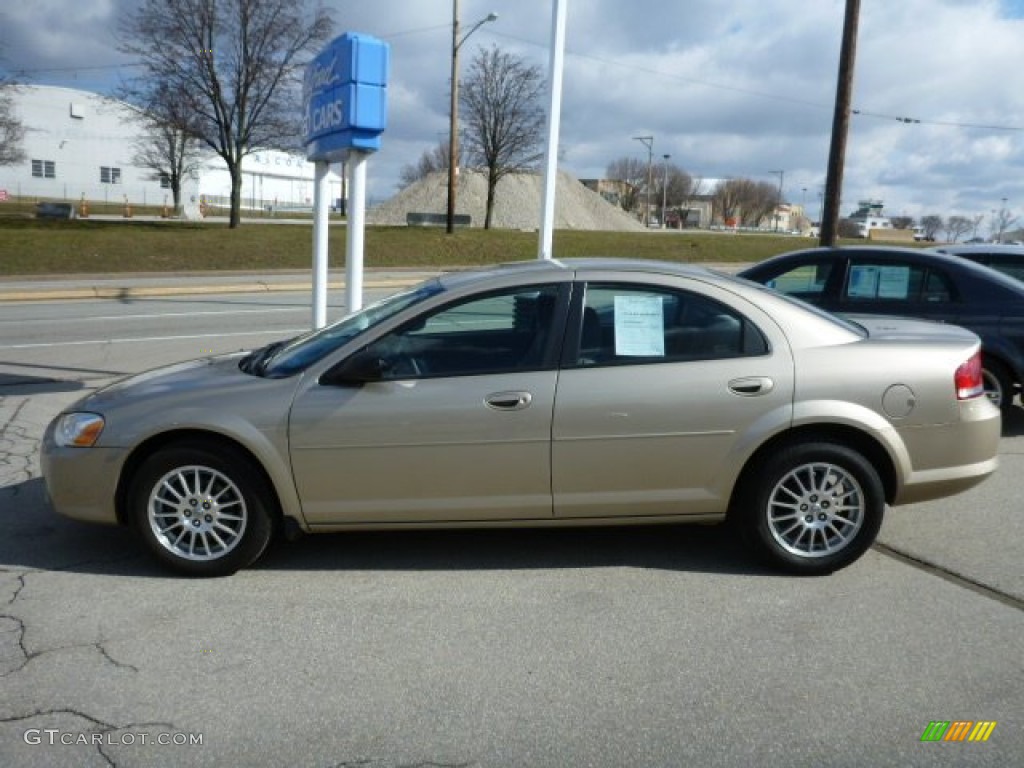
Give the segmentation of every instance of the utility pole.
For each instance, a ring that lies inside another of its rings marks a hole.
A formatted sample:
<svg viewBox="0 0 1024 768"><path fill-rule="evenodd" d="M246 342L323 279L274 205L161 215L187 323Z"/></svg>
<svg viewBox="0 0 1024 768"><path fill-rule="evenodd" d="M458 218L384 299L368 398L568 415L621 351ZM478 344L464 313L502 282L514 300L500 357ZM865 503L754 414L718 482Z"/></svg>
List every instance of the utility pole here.
<svg viewBox="0 0 1024 768"><path fill-rule="evenodd" d="M823 213L820 225L820 245L830 247L836 244L845 155L846 143L849 126L856 53L856 45L859 16L860 0L847 0L838 73L837 91L827 172Z"/></svg>
<svg viewBox="0 0 1024 768"><path fill-rule="evenodd" d="M661 229L666 229L666 221L668 172L668 162L670 158L670 154L663 154L664 164L663 187L661 221L660 226Z"/></svg>
<svg viewBox="0 0 1024 768"><path fill-rule="evenodd" d="M639 136L633 138L646 146L648 151L648 167L646 191L646 208L644 218L645 228L649 228L650 208L650 192L652 184L652 168L653 148L654 136Z"/></svg>
<svg viewBox="0 0 1024 768"><path fill-rule="evenodd" d="M459 0L453 0L452 44L451 49L451 75L449 129L448 188L446 220L446 234L454 233L458 177L458 107L459 103L458 88L459 51L464 42L483 24L494 21L498 18L497 13L490 13L471 27L465 35L460 37L459 12Z"/></svg>

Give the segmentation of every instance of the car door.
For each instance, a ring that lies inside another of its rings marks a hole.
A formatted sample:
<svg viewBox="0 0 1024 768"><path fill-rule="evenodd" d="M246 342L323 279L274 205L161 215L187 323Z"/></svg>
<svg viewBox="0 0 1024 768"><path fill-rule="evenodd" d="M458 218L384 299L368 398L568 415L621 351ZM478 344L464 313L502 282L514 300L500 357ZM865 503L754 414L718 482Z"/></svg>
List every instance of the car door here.
<svg viewBox="0 0 1024 768"><path fill-rule="evenodd" d="M794 258L779 265L777 273L758 281L775 290L802 300L830 311L837 311L840 307L840 291L844 282L846 258L840 253L827 252L809 254L800 258Z"/></svg>
<svg viewBox="0 0 1024 768"><path fill-rule="evenodd" d="M841 311L853 313L883 314L916 317L941 322L957 322L960 314L960 303L957 289L950 275L939 266L916 261L912 259L880 258L869 253L859 254L855 253L849 256L847 275L841 298Z"/></svg>
<svg viewBox="0 0 1024 768"><path fill-rule="evenodd" d="M553 427L553 492L556 517L651 516L673 514L717 514L725 511L729 492L747 453L764 433L790 423L794 381L792 356L782 333L757 307L698 280L686 287L618 279L595 279L574 289L574 318L558 386Z"/></svg>
<svg viewBox="0 0 1024 768"><path fill-rule="evenodd" d="M407 523L542 518L552 516L550 485L550 435L559 348L564 328L569 282L511 288L457 300L379 338L358 353L360 360L375 361L379 368L378 381L317 383L301 391L293 405L289 427L293 474L307 521L312 525L349 525L363 523Z"/></svg>

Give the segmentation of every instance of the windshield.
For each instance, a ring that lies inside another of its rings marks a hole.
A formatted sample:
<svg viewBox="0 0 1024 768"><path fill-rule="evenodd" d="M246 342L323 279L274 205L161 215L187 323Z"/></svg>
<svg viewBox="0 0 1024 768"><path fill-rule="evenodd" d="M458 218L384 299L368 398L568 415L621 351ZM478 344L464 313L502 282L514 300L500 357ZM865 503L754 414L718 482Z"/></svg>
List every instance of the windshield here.
<svg viewBox="0 0 1024 768"><path fill-rule="evenodd" d="M303 370L345 344L362 332L383 322L412 306L443 291L440 281L435 279L422 284L411 290L394 294L345 317L333 324L274 346L253 353L260 362L258 369L251 372L273 378L287 377Z"/></svg>

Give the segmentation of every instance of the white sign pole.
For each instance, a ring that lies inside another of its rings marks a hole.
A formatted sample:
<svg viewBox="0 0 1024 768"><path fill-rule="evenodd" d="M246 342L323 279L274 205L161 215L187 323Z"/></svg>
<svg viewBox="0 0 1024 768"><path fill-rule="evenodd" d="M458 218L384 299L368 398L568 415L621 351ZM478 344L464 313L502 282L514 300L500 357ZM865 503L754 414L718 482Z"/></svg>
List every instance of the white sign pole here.
<svg viewBox="0 0 1024 768"><path fill-rule="evenodd" d="M326 161L315 161L314 184L313 237L314 242L313 267L313 329L319 329L326 325L327 289L328 285L328 231L329 193L327 180L330 164Z"/></svg>
<svg viewBox="0 0 1024 768"><path fill-rule="evenodd" d="M347 230L346 281L346 299L348 312L353 312L362 308L363 300L363 273L366 187L366 167L367 153L350 148L348 155L349 185L349 196Z"/></svg>
<svg viewBox="0 0 1024 768"><path fill-rule="evenodd" d="M550 98L547 124L548 128L545 164L544 192L542 203L539 251L538 259L552 259L553 222L555 211L555 202L557 179L557 167L560 119L567 0L554 0L550 57Z"/></svg>

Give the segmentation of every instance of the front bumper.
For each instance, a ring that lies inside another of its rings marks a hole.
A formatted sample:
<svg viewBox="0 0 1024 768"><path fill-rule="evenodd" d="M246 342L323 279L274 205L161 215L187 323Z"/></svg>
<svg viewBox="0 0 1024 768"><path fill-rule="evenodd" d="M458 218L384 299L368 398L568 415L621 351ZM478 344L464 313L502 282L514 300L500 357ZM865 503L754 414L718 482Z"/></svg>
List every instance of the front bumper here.
<svg viewBox="0 0 1024 768"><path fill-rule="evenodd" d="M40 459L42 472L47 494L55 510L63 516L88 522L111 524L117 524L116 493L118 478L126 456L125 449L102 447L80 448L58 447L53 440L52 423L44 435Z"/></svg>

